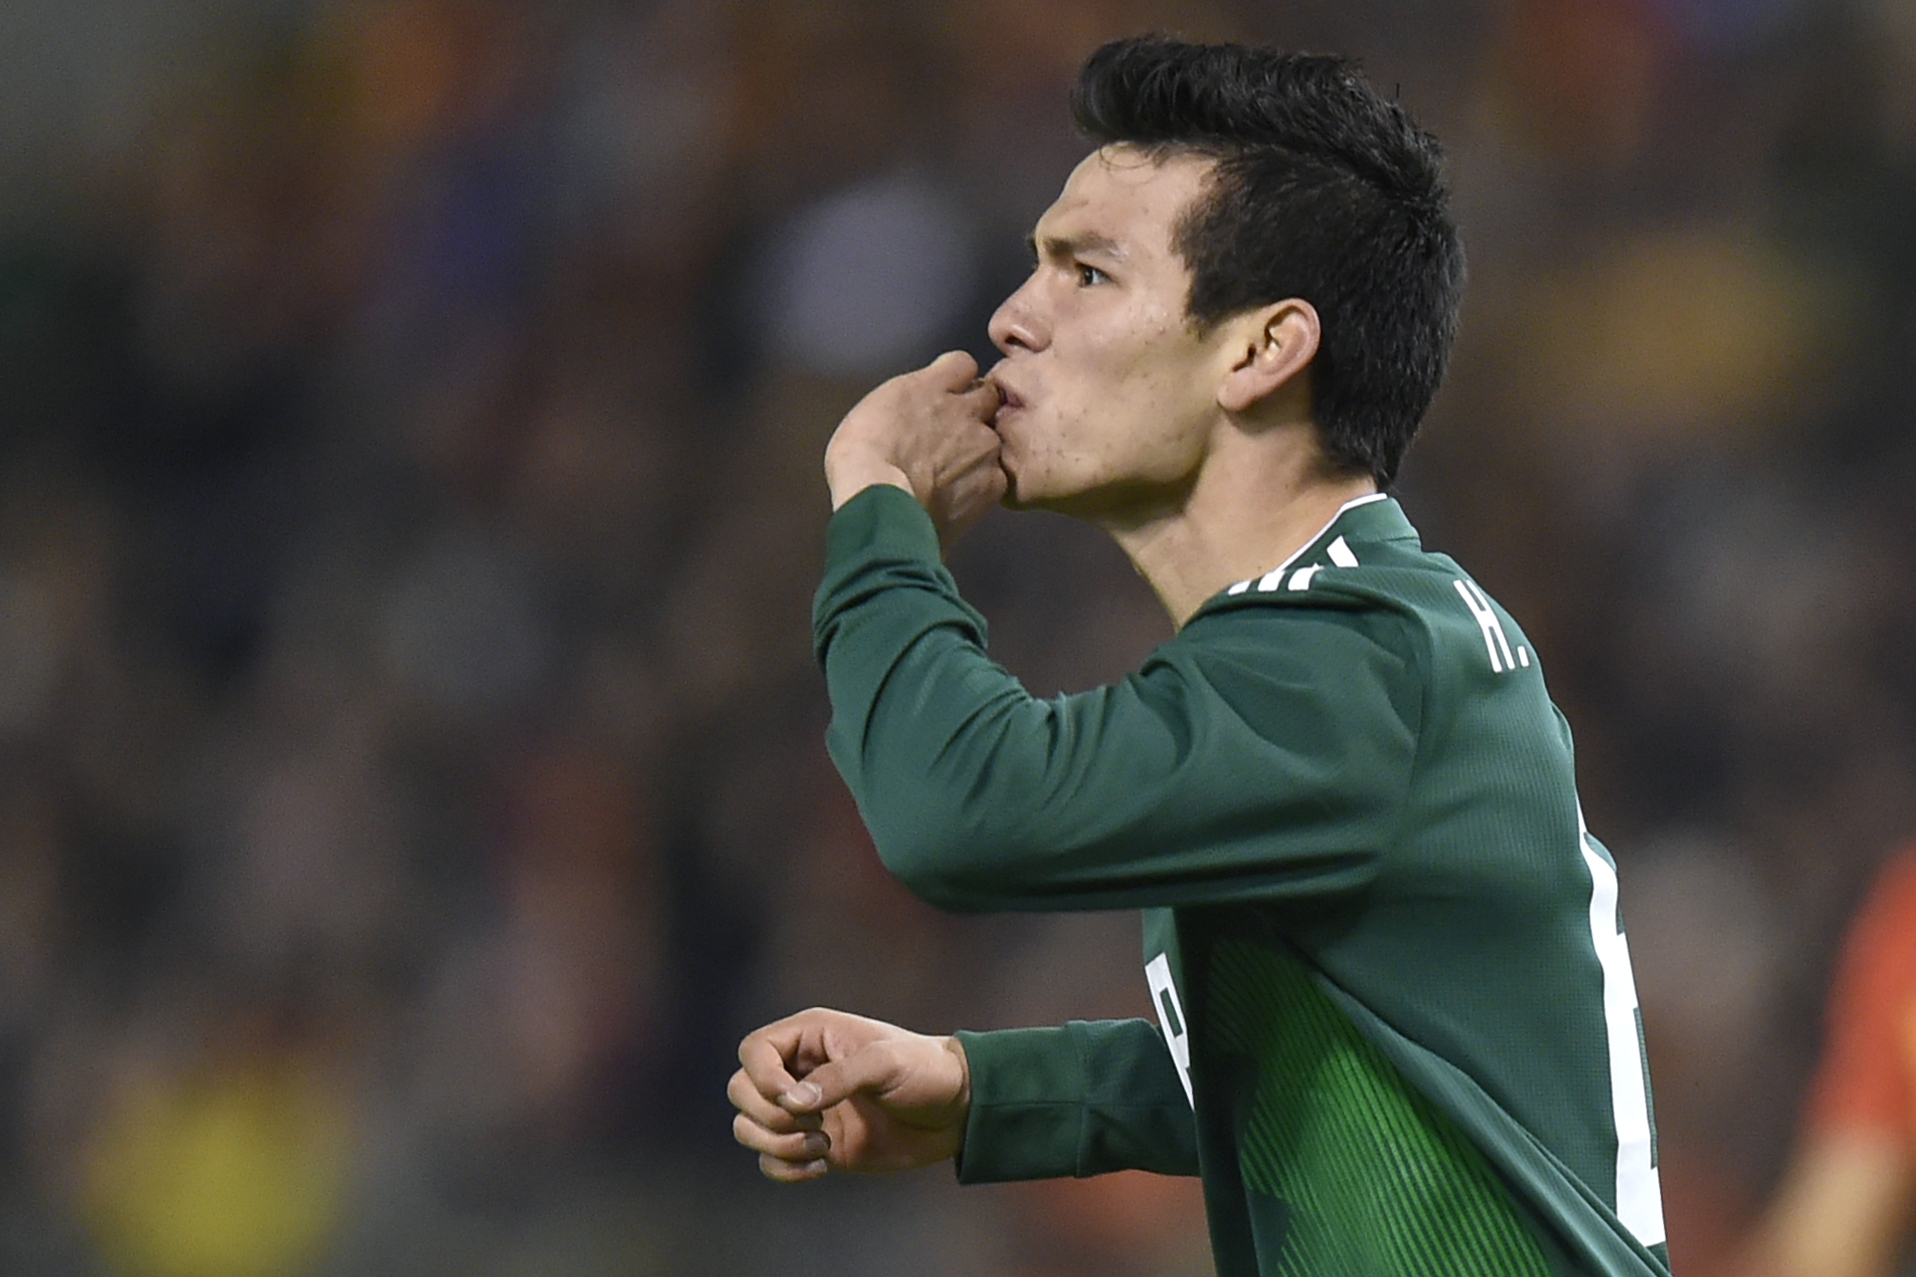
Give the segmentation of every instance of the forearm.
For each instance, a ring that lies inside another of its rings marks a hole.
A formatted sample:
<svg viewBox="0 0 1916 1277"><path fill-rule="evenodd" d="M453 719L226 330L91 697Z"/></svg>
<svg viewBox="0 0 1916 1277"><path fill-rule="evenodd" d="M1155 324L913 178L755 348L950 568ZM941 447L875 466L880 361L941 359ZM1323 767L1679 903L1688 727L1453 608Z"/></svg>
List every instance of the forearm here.
<svg viewBox="0 0 1916 1277"><path fill-rule="evenodd" d="M950 909L1103 909L1252 901L1352 890L1364 884L1398 807L1414 743L1373 669L1377 646L1363 635L1339 632L1328 639L1345 666L1290 652L1257 622L1215 621L1207 644L1162 648L1138 674L1094 692L1039 701L985 654L985 621L961 599L937 558L935 531L910 499L888 488L864 493L833 517L814 635L834 709L828 744L888 867L922 898ZM1272 709L1268 721L1250 722L1212 680L1220 671ZM1335 629L1338 623L1292 616L1284 626Z"/></svg>

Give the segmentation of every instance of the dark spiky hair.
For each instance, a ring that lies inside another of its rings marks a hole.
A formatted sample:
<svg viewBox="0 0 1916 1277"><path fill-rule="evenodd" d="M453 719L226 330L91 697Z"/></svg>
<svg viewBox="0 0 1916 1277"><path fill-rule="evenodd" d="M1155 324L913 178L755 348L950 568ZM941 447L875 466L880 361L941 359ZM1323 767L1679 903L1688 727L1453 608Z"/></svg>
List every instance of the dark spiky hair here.
<svg viewBox="0 0 1916 1277"><path fill-rule="evenodd" d="M1193 275L1186 313L1201 329L1259 305L1300 297L1318 311L1322 339L1311 369L1314 417L1332 464L1390 484L1442 377L1455 329L1464 279L1464 251L1448 210L1440 146L1399 104L1380 97L1348 59L1231 44L1201 45L1154 35L1115 41L1094 51L1081 70L1071 104L1078 126L1099 145L1128 144L1156 153L1192 152L1217 160L1207 190L1178 221L1173 243Z"/></svg>

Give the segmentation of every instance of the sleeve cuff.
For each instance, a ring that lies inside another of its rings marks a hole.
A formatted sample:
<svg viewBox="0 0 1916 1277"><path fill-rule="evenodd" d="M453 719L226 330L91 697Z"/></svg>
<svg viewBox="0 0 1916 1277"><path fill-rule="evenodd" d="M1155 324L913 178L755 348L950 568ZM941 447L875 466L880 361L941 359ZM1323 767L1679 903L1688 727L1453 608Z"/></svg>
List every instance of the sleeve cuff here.
<svg viewBox="0 0 1916 1277"><path fill-rule="evenodd" d="M1174 1175L1195 1175L1199 1171L1194 1114L1161 1033L1147 1020L1074 1021L1060 1027L959 1034L971 1069L972 1103L956 1168L961 1184L1057 1177L1081 1177L1131 1169Z"/></svg>
<svg viewBox="0 0 1916 1277"><path fill-rule="evenodd" d="M889 559L921 559L937 565L942 559L936 528L924 507L905 490L889 484L875 484L860 491L835 512L827 525L826 560L828 565L841 564L865 555Z"/></svg>
<svg viewBox="0 0 1916 1277"><path fill-rule="evenodd" d="M956 1033L966 1052L972 1090L964 1142L955 1162L960 1183L987 1183L1078 1175L1084 1118L1083 1061L1066 1027Z"/></svg>

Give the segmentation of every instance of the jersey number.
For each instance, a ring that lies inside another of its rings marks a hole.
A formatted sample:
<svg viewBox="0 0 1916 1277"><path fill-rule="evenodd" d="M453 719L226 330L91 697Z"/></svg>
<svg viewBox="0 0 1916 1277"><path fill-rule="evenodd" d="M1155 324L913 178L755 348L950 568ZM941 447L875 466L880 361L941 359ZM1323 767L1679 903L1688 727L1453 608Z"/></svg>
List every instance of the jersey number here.
<svg viewBox="0 0 1916 1277"><path fill-rule="evenodd" d="M1189 1026L1183 1012L1173 980L1167 955L1160 953L1147 964L1145 970L1154 1009L1188 1101L1194 1103L1190 1072Z"/></svg>
<svg viewBox="0 0 1916 1277"><path fill-rule="evenodd" d="M1592 841L1579 810L1579 845L1592 879L1590 921L1593 943L1603 976L1603 998L1610 1070L1612 1110L1617 1136L1616 1209L1619 1220L1647 1247L1666 1241L1640 1013L1626 940L1618 924L1618 880L1613 864Z"/></svg>

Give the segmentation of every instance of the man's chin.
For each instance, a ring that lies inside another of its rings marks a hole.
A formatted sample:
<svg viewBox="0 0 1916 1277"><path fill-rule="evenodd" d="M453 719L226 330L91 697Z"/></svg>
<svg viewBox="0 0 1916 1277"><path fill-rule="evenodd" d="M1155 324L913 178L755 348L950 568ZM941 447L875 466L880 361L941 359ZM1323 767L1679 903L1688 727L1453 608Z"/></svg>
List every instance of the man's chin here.
<svg viewBox="0 0 1916 1277"><path fill-rule="evenodd" d="M1018 476L1013 472L1006 469L1007 484L1006 491L1000 501L1001 507L1013 511L1025 511L1047 508L1041 500L1037 499L1033 491L1034 485L1021 484Z"/></svg>
<svg viewBox="0 0 1916 1277"><path fill-rule="evenodd" d="M1022 477L1007 465L1004 470L1007 480L1006 491L999 504L1004 508L1013 511L1044 511L1072 515L1081 501L1081 494L1070 492L1059 492L1045 484L1042 476L1026 475Z"/></svg>

